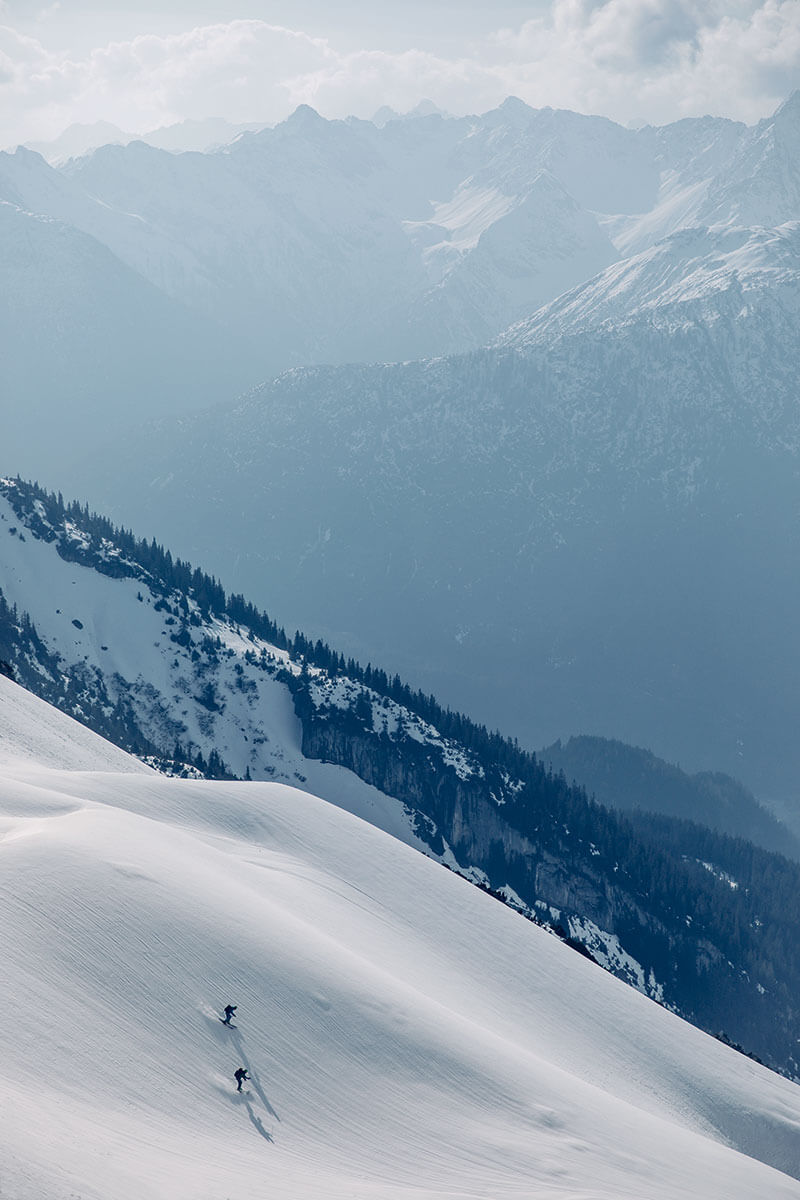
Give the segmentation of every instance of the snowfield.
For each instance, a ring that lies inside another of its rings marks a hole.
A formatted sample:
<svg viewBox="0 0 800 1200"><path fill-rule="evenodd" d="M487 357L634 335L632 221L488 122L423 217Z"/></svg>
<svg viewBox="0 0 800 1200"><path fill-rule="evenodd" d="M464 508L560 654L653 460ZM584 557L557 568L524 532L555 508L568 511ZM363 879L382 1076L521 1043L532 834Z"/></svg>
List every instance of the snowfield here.
<svg viewBox="0 0 800 1200"><path fill-rule="evenodd" d="M227 1197L330 1198L558 1198L562 1200L757 1200L799 1197L800 1089L675 1018L445 869L342 809L284 784L198 782L160 777L5 679L0 677L0 875L6 1019L0 1039L0 1195L11 1200L222 1200ZM227 1002L239 1005L235 1030L224 1029L216 1017ZM240 1097L231 1075L242 1064L253 1077Z"/></svg>

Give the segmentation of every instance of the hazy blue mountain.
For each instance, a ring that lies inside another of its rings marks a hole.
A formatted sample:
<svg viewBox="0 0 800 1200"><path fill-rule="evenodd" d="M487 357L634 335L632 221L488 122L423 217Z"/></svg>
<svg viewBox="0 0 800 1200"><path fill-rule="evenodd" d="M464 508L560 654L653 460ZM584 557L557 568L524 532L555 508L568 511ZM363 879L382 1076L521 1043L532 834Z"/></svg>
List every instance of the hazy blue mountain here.
<svg viewBox="0 0 800 1200"><path fill-rule="evenodd" d="M81 156L103 145L112 144L125 144L134 139L134 135L107 121L98 121L90 123L74 123L68 127L56 138L38 141L33 140L24 143L26 148L40 155L49 163L56 164L66 161L70 158Z"/></svg>
<svg viewBox="0 0 800 1200"><path fill-rule="evenodd" d="M188 273L166 260L159 263L159 286L214 318L249 331L261 372L295 363L406 358L479 345L508 324L612 261L617 253L592 216L559 186L559 201L549 200L542 184L542 166L526 157L526 145L512 137L522 168L512 172L508 160L513 150L495 139L510 123L503 112L490 122L492 137L469 137L484 121L425 116L381 129L365 121L326 121L305 105L278 127L245 136L219 154L169 156L142 145L106 148L64 168L72 183L116 209L135 213L194 262ZM135 269L154 277L140 244L117 249Z"/></svg>
<svg viewBox="0 0 800 1200"><path fill-rule="evenodd" d="M102 243L63 221L35 216L7 202L0 202L0 328L3 350L0 356L0 391L4 416L0 455L2 466L58 478L64 463L110 441L118 447L123 431L148 419L211 402L237 379L239 364L230 342L208 321L199 319L122 263Z"/></svg>
<svg viewBox="0 0 800 1200"><path fill-rule="evenodd" d="M263 122L235 124L221 118L211 118L204 120L186 120L139 134L127 132L108 122L99 121L89 124L77 123L70 126L57 137L47 141L29 141L24 145L57 167L72 159L84 156L105 145L125 145L137 140L174 153L193 151L205 152L230 143L242 133L256 131L266 126Z"/></svg>
<svg viewBox="0 0 800 1200"><path fill-rule="evenodd" d="M305 105L275 128L246 131L214 152L172 153L181 146L224 142L233 129L213 121L155 132L143 141L106 129L111 143L55 168L29 149L0 155L0 200L85 234L159 294L159 346L132 339L151 364L141 391L166 411L226 401L288 367L324 363L399 361L476 349L624 256L652 249L664 235L697 225L773 225L794 215L798 189L793 133L794 96L770 119L753 128L711 117L633 131L602 118L546 108L536 111L513 97L486 114L453 119L423 107L400 121L327 121ZM57 421L64 392L82 432L97 424L95 396L110 394L114 411L130 392L130 353L110 354L118 335L94 365L80 350L58 361L46 352L37 371L53 404L41 414ZM0 335L9 350L9 372L24 378L23 346L35 343L42 330L71 325L67 294L43 288L39 271L15 275L18 316ZM187 340L215 347L213 358L227 369L195 370L185 352L186 380L172 375L170 346ZM62 445L59 483L67 486L81 437ZM28 462L44 478L53 468L32 434ZM99 308L105 308L103 273L91 285ZM74 130L75 136L104 137L102 130ZM145 295L133 280L130 295Z"/></svg>
<svg viewBox="0 0 800 1200"><path fill-rule="evenodd" d="M721 772L701 772L690 775L679 767L656 757L650 751L605 738L580 735L544 748L538 753L542 762L584 788L602 804L627 811L655 812L706 825L721 832L746 839L766 848L800 859L800 841L755 799L751 792L736 780Z"/></svg>
<svg viewBox="0 0 800 1200"><path fill-rule="evenodd" d="M227 582L365 659L378 659L457 706L538 746L586 729L644 746L693 770L722 769L742 778L763 799L790 795L800 758L794 735L800 643L795 615L800 598L796 545L798 422L800 227L793 223L774 231L685 231L598 276L511 331L492 350L418 363L290 371L234 406L161 426L137 445L127 468L109 470L96 499L212 566ZM86 475L97 479L103 466L93 462Z"/></svg>

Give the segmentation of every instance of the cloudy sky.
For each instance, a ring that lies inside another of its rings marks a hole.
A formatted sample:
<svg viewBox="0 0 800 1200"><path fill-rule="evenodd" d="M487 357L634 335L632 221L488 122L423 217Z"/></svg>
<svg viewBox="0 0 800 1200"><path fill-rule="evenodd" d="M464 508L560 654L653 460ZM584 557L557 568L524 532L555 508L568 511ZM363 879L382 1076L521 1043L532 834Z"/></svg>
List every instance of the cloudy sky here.
<svg viewBox="0 0 800 1200"><path fill-rule="evenodd" d="M800 82L800 0L528 0L372 0L244 0L237 5L206 0L145 0L125 8L100 0L57 0L49 4L0 0L0 146L54 137L73 122L109 121L130 132L142 132L187 118L225 117L233 122L281 120L300 103L311 104L327 117L369 116L384 104L404 112L426 97L451 113L485 111L513 93L536 107L547 105L606 115L620 121L661 123L707 112L753 122L770 113Z"/></svg>

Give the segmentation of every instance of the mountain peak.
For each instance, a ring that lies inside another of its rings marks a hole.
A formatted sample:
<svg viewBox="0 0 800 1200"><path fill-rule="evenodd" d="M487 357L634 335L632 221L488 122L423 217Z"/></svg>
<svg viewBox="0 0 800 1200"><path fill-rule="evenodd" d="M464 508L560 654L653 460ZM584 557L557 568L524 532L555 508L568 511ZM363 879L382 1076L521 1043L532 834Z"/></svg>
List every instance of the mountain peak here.
<svg viewBox="0 0 800 1200"><path fill-rule="evenodd" d="M381 128L391 121L400 119L402 115L388 105L383 105L377 109L372 118L372 123L378 127Z"/></svg>
<svg viewBox="0 0 800 1200"><path fill-rule="evenodd" d="M435 115L440 116L445 115L443 110L428 98L424 98L418 104L408 111L407 116L412 118L417 117L423 117Z"/></svg>
<svg viewBox="0 0 800 1200"><path fill-rule="evenodd" d="M503 115L508 120L519 122L526 122L536 111L516 96L508 96L499 107L497 111Z"/></svg>
<svg viewBox="0 0 800 1200"><path fill-rule="evenodd" d="M23 144L19 144L12 150L1 153L8 154L19 162L30 164L41 164L46 165L46 161L41 153Z"/></svg>
<svg viewBox="0 0 800 1200"><path fill-rule="evenodd" d="M290 127L307 129L318 128L329 123L315 109L306 104L300 104L286 120L284 124Z"/></svg>
<svg viewBox="0 0 800 1200"><path fill-rule="evenodd" d="M509 113L517 112L522 113L529 113L533 111L529 105L528 105L518 97L510 95L499 105L500 110Z"/></svg>

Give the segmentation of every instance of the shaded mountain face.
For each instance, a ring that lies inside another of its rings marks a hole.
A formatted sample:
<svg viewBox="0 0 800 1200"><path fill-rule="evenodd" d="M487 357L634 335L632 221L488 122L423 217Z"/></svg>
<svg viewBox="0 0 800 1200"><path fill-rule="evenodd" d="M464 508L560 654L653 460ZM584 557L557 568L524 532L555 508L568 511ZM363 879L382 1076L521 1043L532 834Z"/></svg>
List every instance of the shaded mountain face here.
<svg viewBox="0 0 800 1200"><path fill-rule="evenodd" d="M193 314L121 262L104 245L64 221L36 216L8 203L0 203L0 326L4 351L0 356L0 384L4 422L0 460L36 474L46 465L57 472L59 463L112 436L116 446L122 430L171 412L181 412L204 396L208 404L238 376L237 358L228 340L212 323Z"/></svg>
<svg viewBox="0 0 800 1200"><path fill-rule="evenodd" d="M692 769L723 769L744 779L763 799L791 797L800 764L795 730L800 643L795 615L800 598L797 549L798 419L800 228L791 222L773 231L685 231L606 271L508 332L495 347L475 354L420 363L292 371L232 407L159 427L136 445L127 465L108 470L99 494L114 510L205 561L231 585L267 602L282 621L297 623L367 660L380 661L487 724L506 729L531 747L586 729L643 745ZM91 463L86 475L98 479L102 465Z"/></svg>
<svg viewBox="0 0 800 1200"><path fill-rule="evenodd" d="M654 818L632 822L596 804L518 746L450 711L376 667L364 668L323 644L287 634L240 596L227 596L218 583L151 542L141 542L74 504L67 507L38 488L7 479L0 482L0 658L23 685L170 775L268 779L309 789L429 855L557 935L635 988L714 1033L720 1032L794 1077L800 944L794 900L800 881L800 866L748 844L694 825Z"/></svg>
<svg viewBox="0 0 800 1200"><path fill-rule="evenodd" d="M581 735L546 747L538 753L542 762L583 788L601 804L626 811L654 812L706 825L716 830L749 840L768 849L800 860L800 841L779 821L758 803L753 795L736 780L720 772L704 772L690 775L675 765L659 759L649 751L604 738Z"/></svg>

